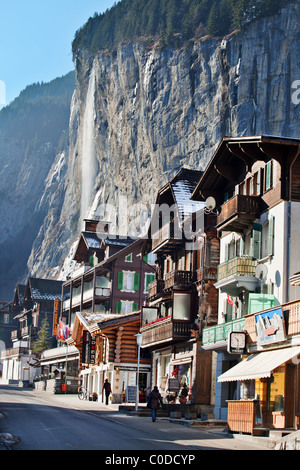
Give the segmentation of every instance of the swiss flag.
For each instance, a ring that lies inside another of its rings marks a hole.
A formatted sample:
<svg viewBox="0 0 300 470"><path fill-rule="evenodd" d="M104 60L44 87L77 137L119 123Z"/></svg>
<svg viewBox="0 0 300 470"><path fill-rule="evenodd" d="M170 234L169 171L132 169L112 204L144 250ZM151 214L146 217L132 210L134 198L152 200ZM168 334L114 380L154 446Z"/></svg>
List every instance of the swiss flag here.
<svg viewBox="0 0 300 470"><path fill-rule="evenodd" d="M233 301L227 293L227 296L228 304L233 305L234 305L234 302Z"/></svg>

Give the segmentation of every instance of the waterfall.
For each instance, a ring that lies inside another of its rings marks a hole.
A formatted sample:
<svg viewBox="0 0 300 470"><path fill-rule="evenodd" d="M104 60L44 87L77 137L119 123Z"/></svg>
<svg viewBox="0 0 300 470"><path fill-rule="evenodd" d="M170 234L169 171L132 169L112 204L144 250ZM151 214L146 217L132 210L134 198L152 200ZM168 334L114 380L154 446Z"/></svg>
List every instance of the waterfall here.
<svg viewBox="0 0 300 470"><path fill-rule="evenodd" d="M93 199L94 187L97 175L98 165L96 153L94 129L95 117L94 99L95 95L95 72L93 68L90 77L86 100L86 104L83 121L82 134L81 165L82 186L81 201L81 221L88 216L88 211Z"/></svg>

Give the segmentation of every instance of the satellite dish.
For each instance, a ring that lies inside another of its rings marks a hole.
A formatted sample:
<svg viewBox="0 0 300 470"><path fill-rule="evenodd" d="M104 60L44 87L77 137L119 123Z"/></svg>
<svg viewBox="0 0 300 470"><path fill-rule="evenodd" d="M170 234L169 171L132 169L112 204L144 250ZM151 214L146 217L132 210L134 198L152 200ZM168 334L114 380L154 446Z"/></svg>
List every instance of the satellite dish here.
<svg viewBox="0 0 300 470"><path fill-rule="evenodd" d="M212 210L216 207L216 203L215 199L211 196L206 199L206 209L211 210Z"/></svg>
<svg viewBox="0 0 300 470"><path fill-rule="evenodd" d="M268 270L265 264L258 264L255 270L255 274L257 278L261 280L265 280L267 276Z"/></svg>

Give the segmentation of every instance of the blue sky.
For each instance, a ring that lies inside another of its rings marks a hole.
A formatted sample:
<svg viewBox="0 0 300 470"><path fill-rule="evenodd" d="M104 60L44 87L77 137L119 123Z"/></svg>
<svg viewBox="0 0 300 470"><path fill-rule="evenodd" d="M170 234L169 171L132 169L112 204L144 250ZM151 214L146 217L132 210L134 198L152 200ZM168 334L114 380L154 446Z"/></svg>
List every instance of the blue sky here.
<svg viewBox="0 0 300 470"><path fill-rule="evenodd" d="M101 13L115 4L116 0L0 0L0 100L3 95L2 91L4 81L6 92L6 104L10 103L27 85L38 82L48 82L73 70L71 44L78 29L85 24L89 17L93 16L95 12Z"/></svg>

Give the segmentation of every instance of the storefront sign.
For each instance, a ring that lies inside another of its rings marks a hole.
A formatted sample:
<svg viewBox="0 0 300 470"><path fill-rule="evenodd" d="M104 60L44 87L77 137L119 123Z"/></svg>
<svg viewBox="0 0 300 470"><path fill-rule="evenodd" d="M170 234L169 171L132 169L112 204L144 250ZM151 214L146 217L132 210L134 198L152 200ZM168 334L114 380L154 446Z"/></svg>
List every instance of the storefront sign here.
<svg viewBox="0 0 300 470"><path fill-rule="evenodd" d="M127 386L126 391L126 402L135 402L136 400L136 386Z"/></svg>
<svg viewBox="0 0 300 470"><path fill-rule="evenodd" d="M137 367L131 366L114 366L114 370L125 371L137 372ZM150 369L145 367L139 367L139 372L150 372Z"/></svg>
<svg viewBox="0 0 300 470"><path fill-rule="evenodd" d="M179 379L174 378L170 378L168 382L168 391L173 392L178 392L180 389L180 383Z"/></svg>
<svg viewBox="0 0 300 470"><path fill-rule="evenodd" d="M278 342L282 342L286 339L285 326L282 309L281 307L265 312L255 315L256 330L257 342L258 345L266 345Z"/></svg>
<svg viewBox="0 0 300 470"><path fill-rule="evenodd" d="M90 331L85 330L83 331L82 352L82 363L85 364L95 364L96 348L96 340L94 336L93 338L89 332Z"/></svg>
<svg viewBox="0 0 300 470"><path fill-rule="evenodd" d="M54 302L54 308L53 325L53 336L55 336L57 335L57 331L59 319L60 303L60 301L57 297Z"/></svg>

